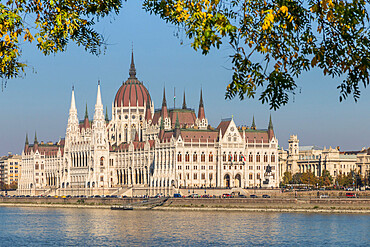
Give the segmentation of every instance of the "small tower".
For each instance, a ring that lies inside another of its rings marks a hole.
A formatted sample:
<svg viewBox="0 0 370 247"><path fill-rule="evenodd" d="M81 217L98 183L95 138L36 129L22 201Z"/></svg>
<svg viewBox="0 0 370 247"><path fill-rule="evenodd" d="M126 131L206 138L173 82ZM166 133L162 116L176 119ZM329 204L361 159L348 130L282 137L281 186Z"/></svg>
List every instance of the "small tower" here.
<svg viewBox="0 0 370 247"><path fill-rule="evenodd" d="M38 146L39 142L38 144L37 134L35 130L34 144L34 150L35 152L38 148Z"/></svg>
<svg viewBox="0 0 370 247"><path fill-rule="evenodd" d="M252 126L251 124L251 129L256 130L256 127L254 115L253 114Z"/></svg>
<svg viewBox="0 0 370 247"><path fill-rule="evenodd" d="M151 105L150 104L149 97L147 100L146 106L145 117L145 121L148 123L146 124L150 124L152 121Z"/></svg>
<svg viewBox="0 0 370 247"><path fill-rule="evenodd" d="M168 114L166 99L165 93L165 89L164 87L163 96L162 104L161 115L161 121L163 121L163 126L165 130L167 130L171 129L171 121ZM162 123L161 124L162 126Z"/></svg>
<svg viewBox="0 0 370 247"><path fill-rule="evenodd" d="M297 137L297 135L291 135L289 140L288 141L289 145L288 156L287 161L289 169L293 174L299 172L298 170L298 166L297 164L299 156L299 141Z"/></svg>
<svg viewBox="0 0 370 247"><path fill-rule="evenodd" d="M93 135L94 145L96 145L101 148L105 148L105 144L107 143L106 138L107 135L106 130L106 123L104 115L104 110L101 98L100 82L98 82L97 96L96 101L94 115L92 127L93 129Z"/></svg>
<svg viewBox="0 0 370 247"><path fill-rule="evenodd" d="M197 125L199 129L207 129L208 124L208 120L206 119L205 114L204 106L202 94L202 90L201 88L200 97L199 107L198 114L198 118L196 120L196 125Z"/></svg>
<svg viewBox="0 0 370 247"><path fill-rule="evenodd" d="M66 134L66 140L73 135L78 135L79 131L79 124L76 106L75 101L74 87L72 87L71 103L69 113L67 129Z"/></svg>
<svg viewBox="0 0 370 247"><path fill-rule="evenodd" d="M25 153L28 149L29 145L28 134L26 133L25 147L24 149Z"/></svg>
<svg viewBox="0 0 370 247"><path fill-rule="evenodd" d="M109 121L108 113L108 109L106 105L105 119L106 123L110 122Z"/></svg>
<svg viewBox="0 0 370 247"><path fill-rule="evenodd" d="M88 114L88 109L87 104L86 102L85 115L83 123L83 128L85 128L85 130L89 128L90 128L90 124Z"/></svg>
<svg viewBox="0 0 370 247"><path fill-rule="evenodd" d="M270 141L272 141L270 140L274 137L274 133L272 121L271 114L270 115L270 116L268 128L268 137Z"/></svg>
<svg viewBox="0 0 370 247"><path fill-rule="evenodd" d="M185 93L185 89L184 91L183 100L182 109L187 109L186 100Z"/></svg>

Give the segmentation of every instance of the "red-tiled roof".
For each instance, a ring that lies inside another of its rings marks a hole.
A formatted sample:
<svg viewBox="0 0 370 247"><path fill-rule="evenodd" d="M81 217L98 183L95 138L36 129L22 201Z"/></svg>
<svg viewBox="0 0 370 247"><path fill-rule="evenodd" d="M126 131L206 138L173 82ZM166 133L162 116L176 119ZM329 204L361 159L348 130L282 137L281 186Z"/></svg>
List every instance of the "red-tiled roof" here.
<svg viewBox="0 0 370 247"><path fill-rule="evenodd" d="M221 134L224 135L231 121L232 120L227 120L229 121L221 121L217 128L219 130L221 130Z"/></svg>
<svg viewBox="0 0 370 247"><path fill-rule="evenodd" d="M217 131L205 130L204 131L200 130L182 129L181 132L181 136L184 141L187 142L193 141L194 142L212 142L217 141L218 137L218 133Z"/></svg>
<svg viewBox="0 0 370 247"><path fill-rule="evenodd" d="M125 107L129 106L129 102L131 106L136 106L137 104L142 107L144 106L144 102L151 102L150 94L146 88L141 82L136 79L129 79L121 86L117 92L115 99L114 104L119 107L125 106Z"/></svg>
<svg viewBox="0 0 370 247"><path fill-rule="evenodd" d="M177 114L178 114L179 121L181 129L182 128L186 126L184 125L190 126L195 125L196 116L193 110L171 110L170 113L171 125L173 129L175 127Z"/></svg>

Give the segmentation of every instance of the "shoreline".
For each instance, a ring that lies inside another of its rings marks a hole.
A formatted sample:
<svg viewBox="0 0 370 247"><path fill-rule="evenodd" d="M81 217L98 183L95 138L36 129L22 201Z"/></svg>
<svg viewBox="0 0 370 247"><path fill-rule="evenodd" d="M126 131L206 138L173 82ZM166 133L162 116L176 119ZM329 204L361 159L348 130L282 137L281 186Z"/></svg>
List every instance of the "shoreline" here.
<svg viewBox="0 0 370 247"><path fill-rule="evenodd" d="M338 209L312 208L297 208L261 207L194 207L187 205L179 206L172 206L161 206L155 207L150 209L146 207L135 207L134 210L145 210L168 211L203 211L208 212L212 211L241 212L264 212L287 213L310 213L351 214L370 214L370 209L362 209L344 208ZM57 204L23 203L8 203L0 202L0 207L23 207L46 208L66 208L89 209L110 209L112 205L97 205L75 204Z"/></svg>

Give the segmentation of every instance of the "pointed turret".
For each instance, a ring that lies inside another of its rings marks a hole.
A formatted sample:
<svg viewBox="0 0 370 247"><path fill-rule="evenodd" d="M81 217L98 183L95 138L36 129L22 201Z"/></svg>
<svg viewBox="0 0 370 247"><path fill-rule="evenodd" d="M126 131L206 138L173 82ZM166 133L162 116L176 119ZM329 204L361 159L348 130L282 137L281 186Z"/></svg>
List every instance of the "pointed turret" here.
<svg viewBox="0 0 370 247"><path fill-rule="evenodd" d="M26 153L29 146L28 133L26 133L25 147L24 150Z"/></svg>
<svg viewBox="0 0 370 247"><path fill-rule="evenodd" d="M250 127L255 130L256 128L255 119L253 114L252 126Z"/></svg>
<svg viewBox="0 0 370 247"><path fill-rule="evenodd" d="M152 116L151 112L150 101L148 97L146 105L145 120L148 122L152 120Z"/></svg>
<svg viewBox="0 0 370 247"><path fill-rule="evenodd" d="M88 113L88 109L87 104L86 102L85 115L83 125L84 128L86 129L90 128Z"/></svg>
<svg viewBox="0 0 370 247"><path fill-rule="evenodd" d="M105 120L107 122L109 122L108 111L107 105L106 107Z"/></svg>
<svg viewBox="0 0 370 247"><path fill-rule="evenodd" d="M84 119L88 119L88 107L86 102L85 115Z"/></svg>
<svg viewBox="0 0 370 247"><path fill-rule="evenodd" d="M202 94L202 90L201 88L200 96L200 100L198 114L198 119L205 119L205 114L203 100Z"/></svg>
<svg viewBox="0 0 370 247"><path fill-rule="evenodd" d="M271 114L270 115L270 116L268 128L268 135L270 141L274 136L274 133L272 121Z"/></svg>
<svg viewBox="0 0 370 247"><path fill-rule="evenodd" d="M137 79L136 76L136 70L134 62L134 56L133 51L132 49L131 63L129 71L129 79Z"/></svg>
<svg viewBox="0 0 370 247"><path fill-rule="evenodd" d="M185 90L184 91L183 102L182 109L187 109L186 103Z"/></svg>
<svg viewBox="0 0 370 247"><path fill-rule="evenodd" d="M166 118L168 118L168 113L166 100L165 91L165 87L163 90L163 95L162 106L161 115L163 121Z"/></svg>
<svg viewBox="0 0 370 247"><path fill-rule="evenodd" d="M268 129L270 129L268 130L273 129L272 118L271 117L271 113L270 115Z"/></svg>
<svg viewBox="0 0 370 247"><path fill-rule="evenodd" d="M94 117L94 121L99 120L105 121L104 114L104 108L102 102L101 96L100 81L98 82L97 95L95 107Z"/></svg>
<svg viewBox="0 0 370 247"><path fill-rule="evenodd" d="M72 87L71 106L70 104L69 116L68 120L67 133L77 132L78 130L79 120L78 122L77 110L75 100L74 87Z"/></svg>
<svg viewBox="0 0 370 247"><path fill-rule="evenodd" d="M38 149L38 145L37 134L35 130L34 146L32 147L34 147L34 151L36 151Z"/></svg>
<svg viewBox="0 0 370 247"><path fill-rule="evenodd" d="M37 134L35 130L34 144L38 144Z"/></svg>

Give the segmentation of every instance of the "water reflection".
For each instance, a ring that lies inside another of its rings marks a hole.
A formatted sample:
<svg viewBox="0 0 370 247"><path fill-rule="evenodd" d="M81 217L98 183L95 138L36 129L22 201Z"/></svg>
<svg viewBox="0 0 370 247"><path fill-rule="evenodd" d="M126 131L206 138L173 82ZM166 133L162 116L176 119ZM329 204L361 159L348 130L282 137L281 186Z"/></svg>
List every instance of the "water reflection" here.
<svg viewBox="0 0 370 247"><path fill-rule="evenodd" d="M311 214L263 213L229 212L143 211L114 211L98 209L56 209L34 208L0 208L0 219L2 223L0 227L1 246L15 245L13 244L32 246L48 245L63 246L68 245L99 246L103 245L120 246L140 246L177 245L188 246L231 245L256 246L277 245L282 246L313 245L317 246L328 245L367 245L369 241L370 215L345 215Z"/></svg>

